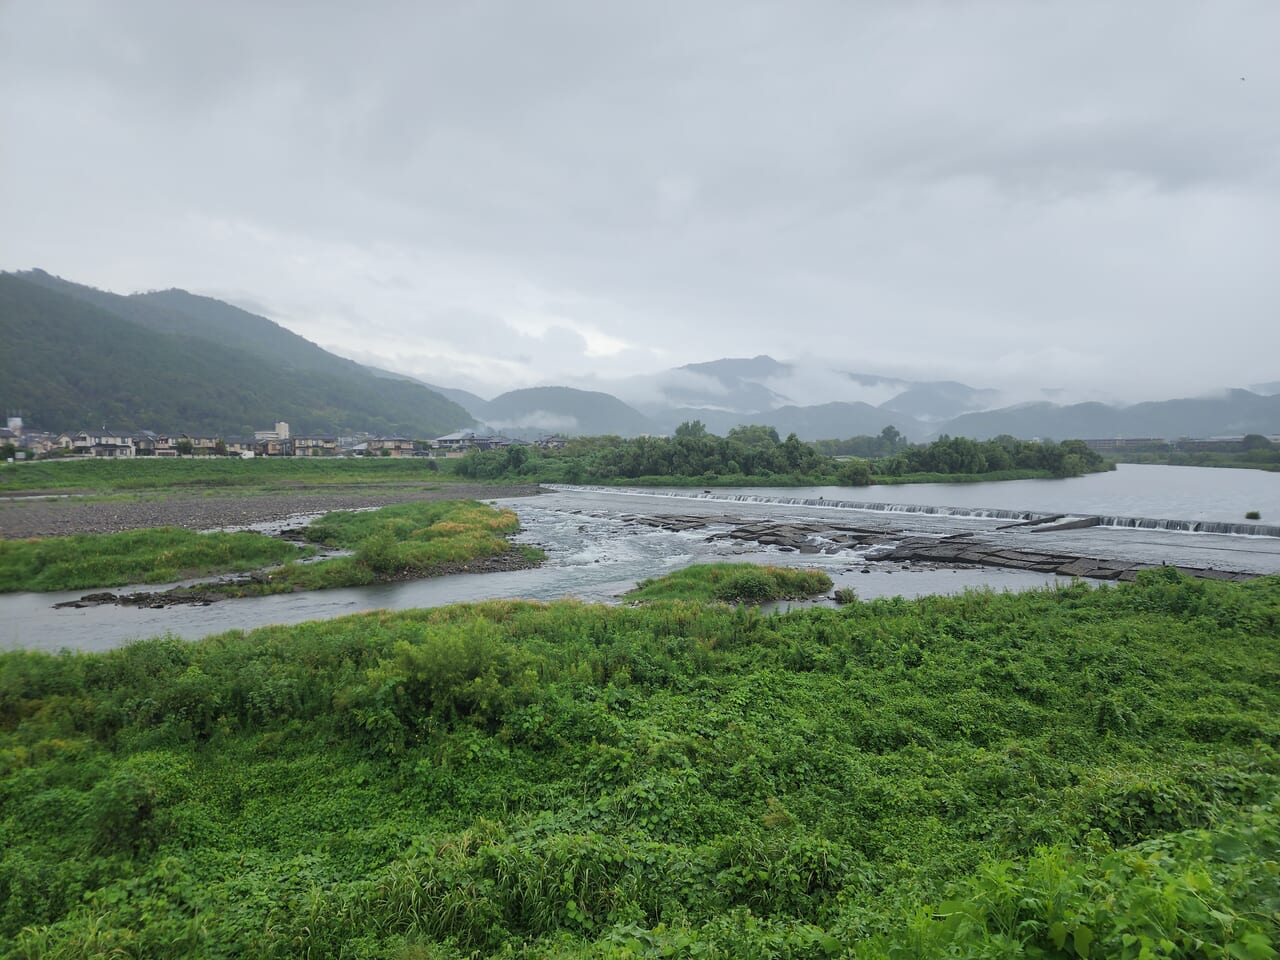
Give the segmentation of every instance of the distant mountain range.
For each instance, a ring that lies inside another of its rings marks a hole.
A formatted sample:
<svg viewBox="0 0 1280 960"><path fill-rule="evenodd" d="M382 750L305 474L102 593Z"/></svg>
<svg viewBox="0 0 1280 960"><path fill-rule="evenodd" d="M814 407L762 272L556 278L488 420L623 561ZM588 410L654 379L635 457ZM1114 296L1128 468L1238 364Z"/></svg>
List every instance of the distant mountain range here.
<svg viewBox="0 0 1280 960"><path fill-rule="evenodd" d="M613 393L560 387L513 391L487 402L475 395L433 387L461 403L478 421L516 435L613 433L625 436L672 433L681 422L699 420L712 432L722 435L737 425L772 425L783 436L793 432L806 441L878 434L889 425L918 442L944 434L985 440L1005 433L1023 439L1205 437L1280 433L1280 389L1274 384L1257 385L1254 390L1232 389L1211 396L1117 405L1092 402L1061 404L1042 402L1000 406L1000 392L951 381L916 382L856 373L841 373L848 395L891 394L877 404L854 398L807 404L791 403L785 391L786 380L804 376L795 366L764 356L686 365L656 376L636 378L611 384L618 394L643 396L630 406Z"/></svg>
<svg viewBox="0 0 1280 960"><path fill-rule="evenodd" d="M985 439L1005 433L1021 438L1200 437L1280 432L1280 382L1206 396L1129 405L1032 403L1003 405L1000 392L951 381L916 381L776 360L765 355L688 364L657 374L593 383L593 388L550 386L514 390L487 400L475 393L364 365L333 354L265 318L220 301L175 290L120 296L73 283L38 271L0 275L0 406L25 412L30 422L61 430L106 424L114 429L181 430L243 435L286 419L296 433L395 433L426 439L469 426L518 435L671 434L682 421L699 420L721 436L736 425L764 425L811 440L873 435L892 425L913 441L945 434Z"/></svg>

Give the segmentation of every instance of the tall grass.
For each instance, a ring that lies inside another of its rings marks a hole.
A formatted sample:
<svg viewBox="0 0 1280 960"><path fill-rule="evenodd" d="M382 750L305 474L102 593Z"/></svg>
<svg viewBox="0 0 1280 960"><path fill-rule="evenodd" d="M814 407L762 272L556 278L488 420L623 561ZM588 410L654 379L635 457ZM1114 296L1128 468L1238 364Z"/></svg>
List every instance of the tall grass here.
<svg viewBox="0 0 1280 960"><path fill-rule="evenodd" d="M519 529L519 519L512 510L501 510L473 501L435 501L393 505L369 511L338 511L315 520L303 531L309 541L351 551L350 555L305 564L292 563L271 571L262 582L221 586L219 590L233 594L272 593L364 585L380 581L426 577L449 572L476 560L518 551L526 562L537 562L543 555L532 548L517 551L503 536Z"/></svg>
<svg viewBox="0 0 1280 960"><path fill-rule="evenodd" d="M833 582L827 574L815 569L802 569L745 563L716 563L694 565L657 578L644 579L626 597L636 601L677 600L715 601L756 604L785 599L796 599L817 595L831 589Z"/></svg>
<svg viewBox="0 0 1280 960"><path fill-rule="evenodd" d="M231 458L210 457L206 458L136 458L128 460L53 460L0 466L0 490L81 490L100 493L176 490L234 491L238 489L285 490L327 485L436 485L456 479L438 471L438 464L426 458L254 458L246 460Z"/></svg>
<svg viewBox="0 0 1280 960"><path fill-rule="evenodd" d="M180 528L164 527L118 533L20 540L0 540L0 592L24 590L53 591L147 583L164 583L197 576L248 571L316 553L313 547L298 547L271 537L254 533L198 533Z"/></svg>

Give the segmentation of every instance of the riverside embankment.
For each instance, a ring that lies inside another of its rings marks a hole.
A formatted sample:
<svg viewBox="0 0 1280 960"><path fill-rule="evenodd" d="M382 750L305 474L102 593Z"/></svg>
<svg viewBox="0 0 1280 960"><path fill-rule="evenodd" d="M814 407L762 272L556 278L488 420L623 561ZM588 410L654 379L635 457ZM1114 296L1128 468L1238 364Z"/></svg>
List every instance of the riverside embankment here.
<svg viewBox="0 0 1280 960"><path fill-rule="evenodd" d="M439 485L370 490L353 487L301 488L297 490L224 496L180 492L134 499L19 496L0 500L0 538L9 539L112 532L162 526L175 526L198 531L287 521L301 514L319 514L332 511L369 508L407 502L464 499L488 500L531 496L540 492L537 484L499 485L443 483Z"/></svg>

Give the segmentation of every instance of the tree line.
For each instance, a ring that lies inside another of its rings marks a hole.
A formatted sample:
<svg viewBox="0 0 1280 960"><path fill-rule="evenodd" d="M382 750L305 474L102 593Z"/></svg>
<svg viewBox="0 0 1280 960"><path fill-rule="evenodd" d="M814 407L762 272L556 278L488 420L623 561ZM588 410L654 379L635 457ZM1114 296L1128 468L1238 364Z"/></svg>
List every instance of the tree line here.
<svg viewBox="0 0 1280 960"><path fill-rule="evenodd" d="M559 451L512 447L499 451L472 451L453 466L458 475L471 479L531 479L546 482L588 483L659 478L705 482L828 484L855 486L916 476L943 477L1012 475L1068 477L1106 469L1106 462L1081 441L1025 441L1006 435L985 442L945 435L928 444L910 445L896 429L888 426L878 437L857 437L842 441L803 442L793 433L782 440L774 428L762 425L736 426L723 437L709 433L699 420L683 422L672 437L621 438L616 436L577 437ZM867 451L852 457L839 455L846 450Z"/></svg>

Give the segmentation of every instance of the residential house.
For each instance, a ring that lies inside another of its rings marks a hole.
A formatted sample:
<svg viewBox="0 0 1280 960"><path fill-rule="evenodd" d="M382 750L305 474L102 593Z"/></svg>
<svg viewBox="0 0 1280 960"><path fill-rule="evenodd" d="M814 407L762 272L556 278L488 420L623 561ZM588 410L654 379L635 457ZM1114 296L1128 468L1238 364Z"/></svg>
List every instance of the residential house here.
<svg viewBox="0 0 1280 960"><path fill-rule="evenodd" d="M307 436L291 437L294 457L335 456L338 452L338 441L336 437Z"/></svg>
<svg viewBox="0 0 1280 960"><path fill-rule="evenodd" d="M177 439L190 444L192 454L197 455L210 456L219 454L222 441L220 437L188 435L184 433Z"/></svg>
<svg viewBox="0 0 1280 960"><path fill-rule="evenodd" d="M17 459L21 459L39 457L60 446L59 440L55 435L41 431L34 431L22 428L20 418L9 418L9 427L0 427L0 447L12 443L17 449Z"/></svg>
<svg viewBox="0 0 1280 960"><path fill-rule="evenodd" d="M443 450L446 456L452 453L460 454L472 448L476 435L473 430L463 430L440 437L432 441L432 450Z"/></svg>
<svg viewBox="0 0 1280 960"><path fill-rule="evenodd" d="M168 436L158 434L153 431L146 430L136 433L133 438L136 456L175 457L179 454Z"/></svg>
<svg viewBox="0 0 1280 960"><path fill-rule="evenodd" d="M416 452L416 444L413 440L402 437L376 437L366 441L366 454L371 456L412 457Z"/></svg>
<svg viewBox="0 0 1280 960"><path fill-rule="evenodd" d="M293 455L293 441L288 438L270 437L266 438L255 439L253 446L253 452L258 456L276 457Z"/></svg>
<svg viewBox="0 0 1280 960"><path fill-rule="evenodd" d="M109 431L105 429L99 432L81 431L68 438L68 445L73 455L103 458L133 458L136 453L133 437Z"/></svg>
<svg viewBox="0 0 1280 960"><path fill-rule="evenodd" d="M442 451L444 456L459 456L470 450L483 450L502 449L519 442L499 435L486 435L478 434L469 429L449 434L435 439L432 443L433 450Z"/></svg>

